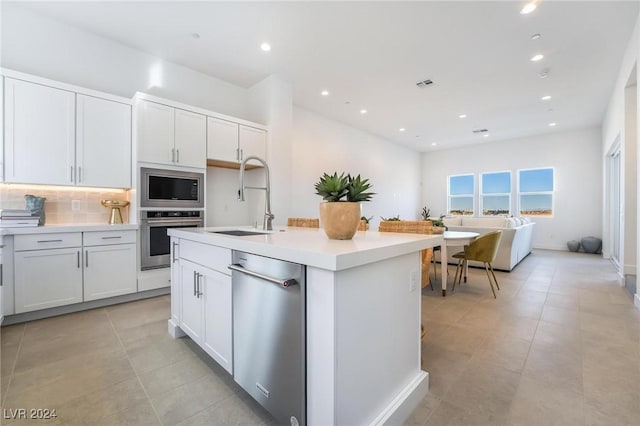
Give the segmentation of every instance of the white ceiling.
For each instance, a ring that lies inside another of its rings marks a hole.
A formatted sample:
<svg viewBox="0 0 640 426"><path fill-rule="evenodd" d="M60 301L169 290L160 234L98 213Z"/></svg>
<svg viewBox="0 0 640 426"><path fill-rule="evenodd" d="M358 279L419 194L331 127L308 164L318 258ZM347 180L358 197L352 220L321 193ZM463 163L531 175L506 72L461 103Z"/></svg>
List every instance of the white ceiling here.
<svg viewBox="0 0 640 426"><path fill-rule="evenodd" d="M295 104L421 151L448 148L600 124L640 7L637 1L544 1L538 2L538 9L526 16L519 13L524 1L476 2L178 2L35 2L22 5L54 18L243 87L249 87L271 74L278 74L292 83ZM489 128L489 138L471 134L475 128ZM427 88L416 88L416 81L431 79L435 83ZM264 40L273 45L270 53L263 52L258 48ZM536 64L528 59L538 51L546 57ZM547 79L537 77L543 68L551 69ZM322 89L330 90L330 97L319 96ZM553 96L548 102L539 99L546 94ZM536 32L542 35L537 41L530 38ZM369 111L365 116L358 113L363 107ZM194 32L201 34L199 40L192 37Z"/></svg>

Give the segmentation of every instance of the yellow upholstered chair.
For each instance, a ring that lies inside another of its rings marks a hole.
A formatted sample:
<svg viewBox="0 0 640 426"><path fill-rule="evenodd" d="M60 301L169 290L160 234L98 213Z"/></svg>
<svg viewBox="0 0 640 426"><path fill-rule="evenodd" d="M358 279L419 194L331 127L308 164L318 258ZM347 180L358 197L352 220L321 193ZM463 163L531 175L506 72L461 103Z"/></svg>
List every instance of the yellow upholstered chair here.
<svg viewBox="0 0 640 426"><path fill-rule="evenodd" d="M319 218L288 218L287 226L296 227L315 228L319 228Z"/></svg>
<svg viewBox="0 0 640 426"><path fill-rule="evenodd" d="M458 259L458 262L452 291L455 290L456 281L460 283L465 265L469 260L483 262L487 275L491 289L495 299L496 295L493 283L495 283L496 288L500 290L495 274L492 267L492 263L495 259L500 241L502 232L498 230L479 236L466 247L464 251L454 254L453 257Z"/></svg>

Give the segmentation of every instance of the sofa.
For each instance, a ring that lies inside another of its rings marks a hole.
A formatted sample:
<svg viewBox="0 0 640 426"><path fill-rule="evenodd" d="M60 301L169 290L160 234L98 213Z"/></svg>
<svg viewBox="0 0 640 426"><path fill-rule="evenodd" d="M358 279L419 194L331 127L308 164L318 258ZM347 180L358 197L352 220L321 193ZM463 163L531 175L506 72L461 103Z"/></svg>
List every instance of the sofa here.
<svg viewBox="0 0 640 426"><path fill-rule="evenodd" d="M454 217L443 218L443 222L449 231L457 231L476 232L481 235L493 231L498 230L502 230L502 235L495 260L492 265L495 270L510 271L529 254L531 254L534 223L528 218L504 217L472 217L458 216ZM454 252L449 254L448 263L457 264L457 260L450 256L459 250L451 250ZM468 262L473 266L483 266L482 262Z"/></svg>

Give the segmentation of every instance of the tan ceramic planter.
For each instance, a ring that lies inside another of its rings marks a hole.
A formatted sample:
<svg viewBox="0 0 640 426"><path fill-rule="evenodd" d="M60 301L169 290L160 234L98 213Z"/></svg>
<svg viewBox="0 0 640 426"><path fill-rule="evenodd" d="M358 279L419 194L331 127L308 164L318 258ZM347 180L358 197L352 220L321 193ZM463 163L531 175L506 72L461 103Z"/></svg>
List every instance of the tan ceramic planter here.
<svg viewBox="0 0 640 426"><path fill-rule="evenodd" d="M329 239L342 240L351 240L355 233L360 222L361 212L360 203L348 202L324 202L320 204L320 216L323 228Z"/></svg>

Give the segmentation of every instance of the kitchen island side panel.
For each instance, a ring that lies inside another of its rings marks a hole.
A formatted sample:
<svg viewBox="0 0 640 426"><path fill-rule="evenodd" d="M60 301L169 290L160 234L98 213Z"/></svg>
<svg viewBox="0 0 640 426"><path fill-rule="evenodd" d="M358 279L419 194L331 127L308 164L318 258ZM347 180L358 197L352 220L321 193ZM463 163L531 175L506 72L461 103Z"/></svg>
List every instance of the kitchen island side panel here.
<svg viewBox="0 0 640 426"><path fill-rule="evenodd" d="M420 401L426 392L426 386L415 387L415 383L424 380L425 373L420 370L420 256L418 252L336 272L307 267L307 349L308 425L339 425L372 424L396 411L411 412L415 407L400 407ZM417 399L412 392L419 392ZM417 282L410 284L415 277Z"/></svg>
<svg viewBox="0 0 640 426"><path fill-rule="evenodd" d="M420 367L420 324L421 320L420 253L417 252L338 272L335 289L336 313L336 354L338 360L336 372L336 386L338 390L336 412L336 423L342 425L369 424L378 417L407 386L422 373Z"/></svg>

